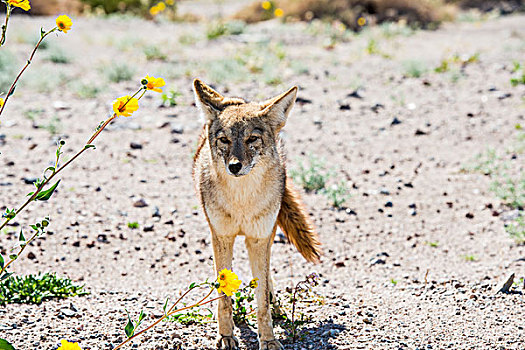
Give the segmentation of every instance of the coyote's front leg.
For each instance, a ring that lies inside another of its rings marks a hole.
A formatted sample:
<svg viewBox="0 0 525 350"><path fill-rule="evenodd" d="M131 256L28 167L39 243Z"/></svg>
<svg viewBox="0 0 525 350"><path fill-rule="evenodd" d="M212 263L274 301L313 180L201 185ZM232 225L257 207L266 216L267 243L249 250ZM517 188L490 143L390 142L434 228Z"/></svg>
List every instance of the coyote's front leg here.
<svg viewBox="0 0 525 350"><path fill-rule="evenodd" d="M231 298L227 296L219 299L217 313L219 328L219 338L217 346L218 349L229 350L238 350L238 340L233 335L234 323L232 313L232 302ZM219 236L212 228L212 240L214 255L216 275L223 269L232 269L232 259L235 236Z"/></svg>
<svg viewBox="0 0 525 350"><path fill-rule="evenodd" d="M272 232L266 237L260 238L246 237L246 244L249 256L253 277L258 279L258 286L256 290L257 302L257 311L258 331L260 350L278 350L283 349L282 345L276 340L273 332L272 319L270 309L270 293L271 289L270 270L270 254L275 232L275 226Z"/></svg>

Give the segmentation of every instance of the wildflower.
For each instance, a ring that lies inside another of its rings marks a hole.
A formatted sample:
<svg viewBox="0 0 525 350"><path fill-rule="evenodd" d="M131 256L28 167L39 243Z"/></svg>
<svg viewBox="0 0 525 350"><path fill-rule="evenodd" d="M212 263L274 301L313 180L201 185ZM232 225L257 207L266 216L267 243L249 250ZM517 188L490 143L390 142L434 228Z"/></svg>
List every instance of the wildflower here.
<svg viewBox="0 0 525 350"><path fill-rule="evenodd" d="M263 1L261 5L263 9L267 11L271 9L272 5L270 1Z"/></svg>
<svg viewBox="0 0 525 350"><path fill-rule="evenodd" d="M146 76L142 81L143 85L149 90L151 90L157 92L162 92L161 87L165 85L165 82L163 78L157 78L149 76Z"/></svg>
<svg viewBox="0 0 525 350"><path fill-rule="evenodd" d="M174 5L174 0L166 0L166 4L170 6Z"/></svg>
<svg viewBox="0 0 525 350"><path fill-rule="evenodd" d="M251 280L249 284L249 287L253 289L257 288L258 284L258 280L259 279L255 278Z"/></svg>
<svg viewBox="0 0 525 350"><path fill-rule="evenodd" d="M357 24L362 27L363 26L366 24L366 19L363 17L359 17L357 21Z"/></svg>
<svg viewBox="0 0 525 350"><path fill-rule="evenodd" d="M66 33L71 29L72 25L72 20L66 15L62 15L56 18L56 23L59 30L65 33Z"/></svg>
<svg viewBox="0 0 525 350"><path fill-rule="evenodd" d="M113 110L117 115L121 115L127 117L131 116L139 107L138 103L138 99L134 98L132 98L128 95L116 99L113 104Z"/></svg>
<svg viewBox="0 0 525 350"><path fill-rule="evenodd" d="M156 16L159 12L160 11L158 7L156 6L152 6L154 7L151 7L149 11L152 16Z"/></svg>
<svg viewBox="0 0 525 350"><path fill-rule="evenodd" d="M66 340L61 340L61 346L56 350L82 350L78 343L74 342L70 342Z"/></svg>
<svg viewBox="0 0 525 350"><path fill-rule="evenodd" d="M241 282L236 274L231 271L227 269L223 269L223 270L219 272L218 281L219 282L218 293L222 292L228 296L231 296L240 286Z"/></svg>
<svg viewBox="0 0 525 350"><path fill-rule="evenodd" d="M278 9L275 9L274 14L276 17L282 17L284 15L284 11L280 8L276 8Z"/></svg>
<svg viewBox="0 0 525 350"><path fill-rule="evenodd" d="M157 5L159 12L161 12L165 10L166 8L166 6L164 2L159 2Z"/></svg>
<svg viewBox="0 0 525 350"><path fill-rule="evenodd" d="M31 8L31 4L30 6L29 0L8 0L8 4L12 6L18 7L24 10L25 11L29 11Z"/></svg>
<svg viewBox="0 0 525 350"><path fill-rule="evenodd" d="M0 109L4 104L4 99L2 98L0 98Z"/></svg>

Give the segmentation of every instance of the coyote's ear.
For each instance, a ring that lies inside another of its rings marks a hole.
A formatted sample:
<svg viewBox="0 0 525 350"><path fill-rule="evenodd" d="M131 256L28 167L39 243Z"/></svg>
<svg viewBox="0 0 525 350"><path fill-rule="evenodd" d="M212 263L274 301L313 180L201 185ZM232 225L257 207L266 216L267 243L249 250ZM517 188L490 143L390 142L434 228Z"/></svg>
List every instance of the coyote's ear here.
<svg viewBox="0 0 525 350"><path fill-rule="evenodd" d="M262 103L261 106L262 109L259 113L260 116L264 115L268 117L273 125L277 132L281 130L284 126L286 122L288 116L295 102L298 88L295 86L290 89L284 93L276 97L270 99Z"/></svg>
<svg viewBox="0 0 525 350"><path fill-rule="evenodd" d="M242 99L238 98L228 98L223 96L204 83L200 79L195 79L193 85L195 93L196 98L196 102L198 106L201 110L207 122L213 121L227 106L244 104L246 102Z"/></svg>
<svg viewBox="0 0 525 350"><path fill-rule="evenodd" d="M224 97L220 94L204 83L200 79L195 79L193 83L194 90L195 94L196 102L206 120L210 121L216 118L220 112L224 109L223 103Z"/></svg>

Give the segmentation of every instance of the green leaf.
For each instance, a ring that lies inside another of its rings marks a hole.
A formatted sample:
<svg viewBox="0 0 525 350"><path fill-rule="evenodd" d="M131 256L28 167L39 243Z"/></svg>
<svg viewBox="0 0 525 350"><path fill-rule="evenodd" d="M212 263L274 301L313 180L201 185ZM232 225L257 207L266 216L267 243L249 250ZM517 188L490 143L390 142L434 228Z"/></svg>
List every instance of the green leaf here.
<svg viewBox="0 0 525 350"><path fill-rule="evenodd" d="M85 145L84 149L88 149L91 148L96 149L95 145L91 144L86 144L88 145Z"/></svg>
<svg viewBox="0 0 525 350"><path fill-rule="evenodd" d="M36 196L35 200L47 201L53 194L54 192L61 180L58 180L52 187L47 190L43 191L42 191Z"/></svg>
<svg viewBox="0 0 525 350"><path fill-rule="evenodd" d="M164 313L166 316L167 312L167 307L169 299L169 297L168 297L165 302L163 308Z"/></svg>
<svg viewBox="0 0 525 350"><path fill-rule="evenodd" d="M4 273L4 274L1 278L0 276L0 281L2 281L6 279L14 273Z"/></svg>
<svg viewBox="0 0 525 350"><path fill-rule="evenodd" d="M9 258L12 260L16 260L18 257L18 255L16 254L13 254L9 255Z"/></svg>
<svg viewBox="0 0 525 350"><path fill-rule="evenodd" d="M0 350L15 350L15 349L10 343L3 339L0 339Z"/></svg>
<svg viewBox="0 0 525 350"><path fill-rule="evenodd" d="M134 333L135 327L134 327L128 312L126 309L126 312L128 317L128 321L127 325L126 325L124 330L127 337L130 338Z"/></svg>
<svg viewBox="0 0 525 350"><path fill-rule="evenodd" d="M139 319L137 323L135 328L139 328L138 327L141 323L145 316L145 313L144 315L143 310L141 310L139 317Z"/></svg>
<svg viewBox="0 0 525 350"><path fill-rule="evenodd" d="M20 230L19 241L26 241L26 239L23 234L23 230L22 229Z"/></svg>
<svg viewBox="0 0 525 350"><path fill-rule="evenodd" d="M196 284L195 282L194 282L190 284L189 288L190 290L195 288Z"/></svg>
<svg viewBox="0 0 525 350"><path fill-rule="evenodd" d="M3 269L4 265L4 259L2 255L0 253L0 269Z"/></svg>

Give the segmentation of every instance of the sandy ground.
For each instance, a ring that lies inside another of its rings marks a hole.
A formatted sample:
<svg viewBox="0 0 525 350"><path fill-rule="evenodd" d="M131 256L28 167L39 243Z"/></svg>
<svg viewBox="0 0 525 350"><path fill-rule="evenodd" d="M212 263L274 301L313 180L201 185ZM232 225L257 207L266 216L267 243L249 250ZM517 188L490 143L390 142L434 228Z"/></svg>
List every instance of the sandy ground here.
<svg viewBox="0 0 525 350"><path fill-rule="evenodd" d="M66 158L81 148L98 123L108 115L113 98L133 91L146 73L162 76L181 94L175 107L161 108L159 95L149 94L134 117L115 121L95 142L97 149L86 153L62 174L60 188L50 202L33 204L18 219L25 226L48 214L51 218L50 233L36 242L12 269L18 274L52 271L85 285L91 295L36 305L8 305L0 310L0 334L19 349L54 349L62 338L80 341L82 349L109 349L124 338L125 309L135 316L143 309L149 314L146 325L161 313L165 298L175 296L193 281L201 281L213 275L211 239L191 183L191 158L201 126L193 100L190 81L197 76L230 95L260 100L277 94L296 83L300 88L299 98L284 132L291 170L311 155L322 158L335 174L329 184L344 181L352 196L342 210L333 209L323 194L304 194L325 249L321 265L307 265L293 247L278 242L273 246L272 271L278 289L282 292L313 271L321 275L321 285L315 289L325 303L299 303L300 311L311 316L302 340L292 345L278 325L275 330L287 349L524 349L524 284L514 285L512 294L496 294L498 285L514 272L517 281L525 276L525 247L517 245L505 231L503 219L509 211L489 189L490 177L460 170L489 147L500 150L515 173L523 172L523 153L504 153L517 142L516 124L524 125L524 86L510 87L512 61L525 58L525 15L501 18L448 24L434 32L378 29L348 37L327 48L338 29L320 25L263 23L246 28L241 36L226 36L210 41L205 38L206 25L145 22L134 18L76 18L73 31L51 40L51 48L41 52L2 116L0 189L5 207L17 207L31 187L22 178L33 178L52 162L57 136L66 139ZM128 348L153 349L214 349L216 323L185 326L172 323L156 327ZM13 18L7 49L22 63L40 26L52 26L53 18ZM104 70L114 62L132 65L133 81L109 84ZM464 67L451 62L451 72L440 74L432 71L441 61L455 54L471 56L479 53L479 60ZM251 279L244 243L238 239L233 266L244 282ZM256 328L246 327L236 330L242 349L257 349ZM55 64L45 59L57 46L72 58L70 64ZM19 227L10 226L0 237L1 253L13 244ZM144 46L155 45L167 56L165 61L145 59ZM95 98L83 99L78 96L79 83L101 88ZM241 61L256 68L249 76L234 63ZM422 70L422 77L410 77L411 66ZM43 110L30 120L27 110ZM346 96L360 86L359 98ZM141 198L148 204L143 208L133 206ZM139 229L128 228L127 222L139 222ZM141 145L140 149L131 148L131 142Z"/></svg>

